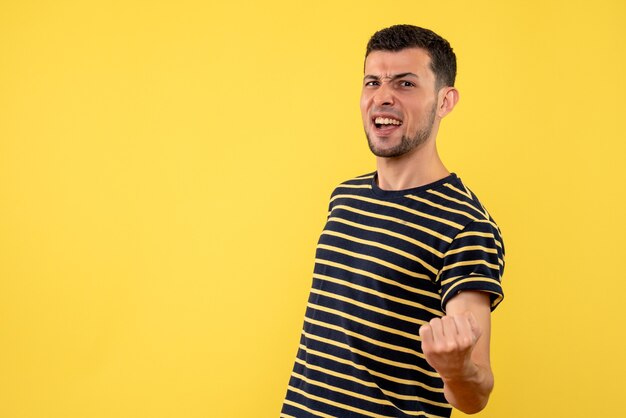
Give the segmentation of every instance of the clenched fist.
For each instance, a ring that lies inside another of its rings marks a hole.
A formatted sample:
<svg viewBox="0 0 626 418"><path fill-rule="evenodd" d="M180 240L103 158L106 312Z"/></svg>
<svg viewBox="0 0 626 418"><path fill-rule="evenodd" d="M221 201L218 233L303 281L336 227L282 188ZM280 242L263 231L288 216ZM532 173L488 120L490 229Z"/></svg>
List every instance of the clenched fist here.
<svg viewBox="0 0 626 418"><path fill-rule="evenodd" d="M422 342L422 349L427 361L440 375L444 379L454 379L472 374L472 369L476 367L471 358L471 354L481 335L481 330L474 316L470 311L459 314L454 314L432 319L429 323L422 326L419 331Z"/></svg>

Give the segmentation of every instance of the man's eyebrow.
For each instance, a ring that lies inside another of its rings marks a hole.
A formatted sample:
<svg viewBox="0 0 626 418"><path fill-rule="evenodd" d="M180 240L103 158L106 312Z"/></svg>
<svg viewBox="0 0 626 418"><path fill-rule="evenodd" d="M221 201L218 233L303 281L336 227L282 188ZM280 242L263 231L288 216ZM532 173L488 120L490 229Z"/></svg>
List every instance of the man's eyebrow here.
<svg viewBox="0 0 626 418"><path fill-rule="evenodd" d="M375 75L366 75L364 76L364 80L380 80L381 78L388 79L391 81L393 81L400 78L409 77L420 78L415 73L407 72L403 73L401 73L388 76L382 77Z"/></svg>

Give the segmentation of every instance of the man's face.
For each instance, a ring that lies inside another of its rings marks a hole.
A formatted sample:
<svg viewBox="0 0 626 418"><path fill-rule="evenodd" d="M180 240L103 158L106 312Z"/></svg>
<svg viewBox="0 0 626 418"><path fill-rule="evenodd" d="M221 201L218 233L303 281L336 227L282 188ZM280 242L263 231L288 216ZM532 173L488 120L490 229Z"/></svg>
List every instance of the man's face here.
<svg viewBox="0 0 626 418"><path fill-rule="evenodd" d="M435 76L430 67L430 58L427 52L420 48L408 48L397 52L385 51L372 51L366 59L361 100L361 110L365 131L371 151L378 157L399 157L417 148L430 138L436 114L437 104L437 95L435 91Z"/></svg>

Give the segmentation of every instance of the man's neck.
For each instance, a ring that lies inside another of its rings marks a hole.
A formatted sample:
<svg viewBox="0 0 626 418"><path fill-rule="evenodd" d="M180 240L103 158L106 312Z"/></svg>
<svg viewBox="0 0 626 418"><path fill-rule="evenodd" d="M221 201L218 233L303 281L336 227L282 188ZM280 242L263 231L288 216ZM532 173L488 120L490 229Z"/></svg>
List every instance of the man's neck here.
<svg viewBox="0 0 626 418"><path fill-rule="evenodd" d="M392 158L387 158L377 157L377 179L379 187L384 190L403 190L423 186L444 178L450 174L444 165L439 156L435 147L422 147L400 157Z"/></svg>

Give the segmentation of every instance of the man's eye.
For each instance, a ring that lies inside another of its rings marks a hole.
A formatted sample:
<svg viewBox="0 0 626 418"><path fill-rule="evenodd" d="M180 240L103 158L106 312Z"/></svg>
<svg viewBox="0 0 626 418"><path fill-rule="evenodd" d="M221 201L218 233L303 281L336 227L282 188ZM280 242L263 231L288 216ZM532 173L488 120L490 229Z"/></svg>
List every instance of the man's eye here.
<svg viewBox="0 0 626 418"><path fill-rule="evenodd" d="M402 87L414 87L415 85L414 83L407 81L401 81L400 84Z"/></svg>
<svg viewBox="0 0 626 418"><path fill-rule="evenodd" d="M379 82L377 81L369 81L365 83L365 86L378 86L379 84Z"/></svg>

